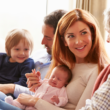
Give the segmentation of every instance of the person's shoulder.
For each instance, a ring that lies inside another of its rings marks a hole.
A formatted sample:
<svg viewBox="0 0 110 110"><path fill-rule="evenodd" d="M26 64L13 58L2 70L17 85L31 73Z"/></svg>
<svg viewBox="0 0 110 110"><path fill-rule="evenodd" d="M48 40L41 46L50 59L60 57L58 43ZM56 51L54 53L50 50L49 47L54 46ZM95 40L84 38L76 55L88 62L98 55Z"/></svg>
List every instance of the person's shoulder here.
<svg viewBox="0 0 110 110"><path fill-rule="evenodd" d="M78 64L76 63L74 68L72 69L76 68L74 69L80 69L78 68L82 69L91 70L89 69L94 69L98 68L98 64L88 63L80 63Z"/></svg>
<svg viewBox="0 0 110 110"><path fill-rule="evenodd" d="M34 60L31 58L26 59L22 64L25 65L29 64L30 65L34 65Z"/></svg>
<svg viewBox="0 0 110 110"><path fill-rule="evenodd" d="M35 62L40 60L41 59L42 59L48 56L48 54L46 50L47 49L41 49L39 50L38 50L33 53L32 54L30 57L30 58L34 59Z"/></svg>
<svg viewBox="0 0 110 110"><path fill-rule="evenodd" d="M0 57L8 57L6 53L0 53Z"/></svg>
<svg viewBox="0 0 110 110"><path fill-rule="evenodd" d="M48 54L46 50L47 49L38 49L40 50L35 50L37 51L33 52L31 56L30 55L31 58L44 56Z"/></svg>

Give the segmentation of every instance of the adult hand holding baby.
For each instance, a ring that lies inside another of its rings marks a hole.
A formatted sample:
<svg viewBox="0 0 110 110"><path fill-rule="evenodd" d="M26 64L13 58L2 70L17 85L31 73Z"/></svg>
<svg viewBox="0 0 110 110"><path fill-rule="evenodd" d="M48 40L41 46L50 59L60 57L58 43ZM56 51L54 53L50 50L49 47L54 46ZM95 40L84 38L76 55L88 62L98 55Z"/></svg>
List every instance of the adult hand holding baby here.
<svg viewBox="0 0 110 110"><path fill-rule="evenodd" d="M35 92L35 88L40 86L42 84L40 82L41 76L39 71L36 72L35 69L31 71L33 72L31 73L26 73L26 75L25 75L27 79L27 84L30 91Z"/></svg>

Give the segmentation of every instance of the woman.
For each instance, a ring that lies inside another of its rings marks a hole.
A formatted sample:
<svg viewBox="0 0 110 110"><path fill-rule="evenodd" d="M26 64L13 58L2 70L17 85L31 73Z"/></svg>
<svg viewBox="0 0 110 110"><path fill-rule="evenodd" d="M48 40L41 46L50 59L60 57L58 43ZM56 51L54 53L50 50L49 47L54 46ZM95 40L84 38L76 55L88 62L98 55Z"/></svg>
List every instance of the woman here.
<svg viewBox="0 0 110 110"><path fill-rule="evenodd" d="M97 25L96 22L91 14L83 10L79 9L74 9L62 17L58 24L56 33L55 34L55 38L53 43L52 56L52 63L49 71L47 75L47 77L49 77L53 68L58 65L60 64L64 64L68 66L71 68L73 75L71 82L66 86L69 101L67 105L63 108L60 108L53 105L41 99L35 98L29 95L25 94L20 94L18 97L18 101L24 105L33 106L37 109L40 110L49 110L50 108L53 110L67 110L71 109L74 110L78 110L85 105L85 101L86 99L90 99L94 83L97 77L99 72L104 68L104 64L108 64L109 60L104 47L103 40ZM32 74L27 74L28 80L33 79L32 77L31 79ZM31 83L31 84L36 81L30 81L32 82L28 82L28 84Z"/></svg>

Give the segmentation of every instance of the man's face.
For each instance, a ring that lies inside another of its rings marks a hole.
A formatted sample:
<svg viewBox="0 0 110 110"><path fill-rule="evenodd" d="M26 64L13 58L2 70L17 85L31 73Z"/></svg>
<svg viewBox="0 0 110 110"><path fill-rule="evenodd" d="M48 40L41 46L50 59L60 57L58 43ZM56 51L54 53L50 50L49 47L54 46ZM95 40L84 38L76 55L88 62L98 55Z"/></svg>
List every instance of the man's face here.
<svg viewBox="0 0 110 110"><path fill-rule="evenodd" d="M54 34L54 28L48 25L44 24L42 27L42 31L43 37L41 44L46 46L44 47L46 48L48 53L51 54L52 49L51 51L53 42Z"/></svg>

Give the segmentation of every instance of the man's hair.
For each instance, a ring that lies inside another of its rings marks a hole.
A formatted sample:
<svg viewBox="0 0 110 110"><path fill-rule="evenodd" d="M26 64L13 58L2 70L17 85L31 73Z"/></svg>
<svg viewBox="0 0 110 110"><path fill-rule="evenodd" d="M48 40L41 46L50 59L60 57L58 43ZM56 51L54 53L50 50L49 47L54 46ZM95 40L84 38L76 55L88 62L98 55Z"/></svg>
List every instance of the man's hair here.
<svg viewBox="0 0 110 110"><path fill-rule="evenodd" d="M54 35L55 33L58 22L63 15L67 13L67 11L63 10L56 10L52 12L48 15L44 17L44 24L48 25L54 28Z"/></svg>
<svg viewBox="0 0 110 110"><path fill-rule="evenodd" d="M58 68L67 73L68 77L67 82L69 83L71 81L72 77L72 72L69 68L68 66L64 65L59 65L55 67Z"/></svg>
<svg viewBox="0 0 110 110"><path fill-rule="evenodd" d="M10 52L12 47L16 46L21 40L24 40L24 43L28 43L31 53L33 49L33 42L32 37L29 31L25 29L14 29L10 31L6 37L5 44L5 48L8 56L12 55L11 54Z"/></svg>

